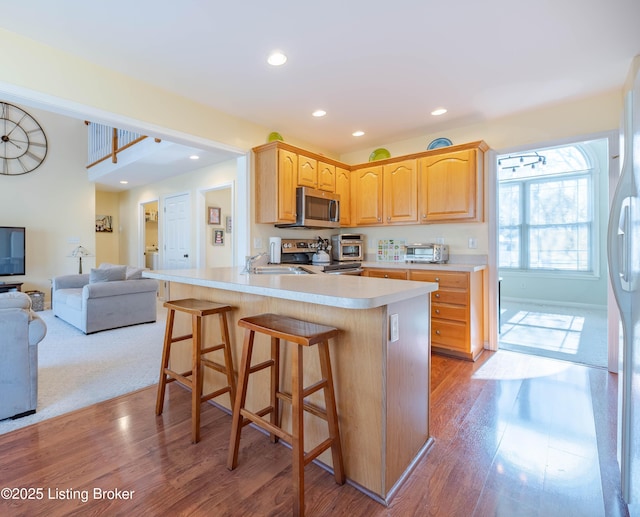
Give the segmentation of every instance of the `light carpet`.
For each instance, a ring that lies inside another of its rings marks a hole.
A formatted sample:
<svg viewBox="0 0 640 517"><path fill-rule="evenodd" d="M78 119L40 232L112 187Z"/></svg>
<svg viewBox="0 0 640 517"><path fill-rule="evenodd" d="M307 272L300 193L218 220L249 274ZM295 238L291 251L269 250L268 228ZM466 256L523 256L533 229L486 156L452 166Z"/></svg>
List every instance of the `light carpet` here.
<svg viewBox="0 0 640 517"><path fill-rule="evenodd" d="M155 384L158 380L166 318L166 310L159 301L157 319L155 323L137 325L86 335L79 330L54 316L51 310L38 312L47 325L47 334L38 346L38 406L35 414L14 420L0 420L0 435L13 430Z"/></svg>

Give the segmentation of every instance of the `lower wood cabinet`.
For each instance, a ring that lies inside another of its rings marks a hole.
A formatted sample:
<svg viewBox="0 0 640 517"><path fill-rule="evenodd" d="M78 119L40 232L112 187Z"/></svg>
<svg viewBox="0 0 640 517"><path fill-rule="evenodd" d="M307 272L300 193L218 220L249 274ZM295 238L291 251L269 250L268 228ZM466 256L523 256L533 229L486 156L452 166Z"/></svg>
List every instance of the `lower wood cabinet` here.
<svg viewBox="0 0 640 517"><path fill-rule="evenodd" d="M417 269L365 268L362 276L418 281L435 282L439 284L439 289L431 294L431 347L433 352L462 358L474 361L484 349L484 336L483 271L472 272L454 271L441 271Z"/></svg>
<svg viewBox="0 0 640 517"><path fill-rule="evenodd" d="M409 280L434 282L439 283L439 289L431 294L431 338L433 351L473 360L482 352L484 347L483 316L483 272L449 272L418 270L409 270Z"/></svg>

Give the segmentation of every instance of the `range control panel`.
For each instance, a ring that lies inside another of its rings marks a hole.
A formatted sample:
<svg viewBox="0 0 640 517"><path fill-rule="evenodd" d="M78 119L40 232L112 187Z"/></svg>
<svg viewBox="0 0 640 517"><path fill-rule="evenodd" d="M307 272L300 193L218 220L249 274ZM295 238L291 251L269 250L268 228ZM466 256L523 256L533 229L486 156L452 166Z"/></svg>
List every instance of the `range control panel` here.
<svg viewBox="0 0 640 517"><path fill-rule="evenodd" d="M315 253L318 244L316 239L282 239L282 253Z"/></svg>

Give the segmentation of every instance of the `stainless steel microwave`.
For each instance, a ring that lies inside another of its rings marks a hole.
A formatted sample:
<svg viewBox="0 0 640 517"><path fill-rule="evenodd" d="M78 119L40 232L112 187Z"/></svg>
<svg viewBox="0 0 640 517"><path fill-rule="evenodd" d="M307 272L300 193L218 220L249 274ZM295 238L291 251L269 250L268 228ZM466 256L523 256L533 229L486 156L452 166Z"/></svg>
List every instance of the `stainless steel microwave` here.
<svg viewBox="0 0 640 517"><path fill-rule="evenodd" d="M339 194L328 192L307 187L297 187L296 192L296 223L277 224L274 226L282 228L292 228L296 227L305 228L339 228L340 210L340 198Z"/></svg>
<svg viewBox="0 0 640 517"><path fill-rule="evenodd" d="M420 243L416 243L412 244L407 244L405 254L405 262L439 263L446 263L449 258L449 253L448 246L443 244L436 244L428 243L424 244Z"/></svg>

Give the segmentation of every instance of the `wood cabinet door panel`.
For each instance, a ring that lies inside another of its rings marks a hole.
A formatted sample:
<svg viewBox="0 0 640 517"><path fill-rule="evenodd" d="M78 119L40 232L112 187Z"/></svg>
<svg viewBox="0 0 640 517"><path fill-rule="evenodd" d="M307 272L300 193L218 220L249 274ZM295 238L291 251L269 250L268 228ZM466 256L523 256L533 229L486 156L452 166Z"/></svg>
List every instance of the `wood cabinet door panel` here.
<svg viewBox="0 0 640 517"><path fill-rule="evenodd" d="M336 166L334 165L318 161L317 168L317 187L318 189L330 192L336 192Z"/></svg>
<svg viewBox="0 0 640 517"><path fill-rule="evenodd" d="M417 166L417 160L413 159L385 165L383 169L384 179L384 219L385 224L412 223L418 222L417 211L418 185Z"/></svg>
<svg viewBox="0 0 640 517"><path fill-rule="evenodd" d="M420 162L420 203L421 221L425 222L449 220L476 220L478 214L476 200L479 195L478 189L484 187L478 184L477 150L464 150L455 152L422 158Z"/></svg>
<svg viewBox="0 0 640 517"><path fill-rule="evenodd" d="M353 224L356 226L361 225L379 225L383 223L382 213L383 215L382 207L383 179L382 166L375 166L356 170L351 172L352 180L352 191L354 194L352 197L353 206L352 211L354 218Z"/></svg>
<svg viewBox="0 0 640 517"><path fill-rule="evenodd" d="M340 195L340 227L346 227L351 225L351 204L352 206L351 188L350 179L351 181L350 171L344 168L336 167L335 172L335 192Z"/></svg>
<svg viewBox="0 0 640 517"><path fill-rule="evenodd" d="M301 154L298 154L297 186L305 186L313 188L317 188L317 160Z"/></svg>
<svg viewBox="0 0 640 517"><path fill-rule="evenodd" d="M296 181L298 166L298 154L282 149L278 150L278 181L277 179L278 191L277 201L278 207L278 221L285 222L295 222L296 218Z"/></svg>

